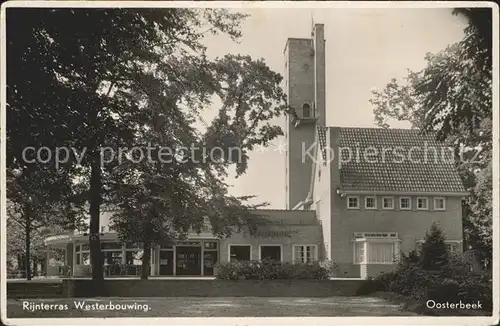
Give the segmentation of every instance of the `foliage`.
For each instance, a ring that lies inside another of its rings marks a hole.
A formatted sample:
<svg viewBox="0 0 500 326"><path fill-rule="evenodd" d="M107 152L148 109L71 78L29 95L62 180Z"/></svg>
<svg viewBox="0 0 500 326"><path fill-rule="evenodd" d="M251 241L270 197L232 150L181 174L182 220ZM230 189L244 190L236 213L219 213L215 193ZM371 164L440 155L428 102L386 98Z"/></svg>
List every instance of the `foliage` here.
<svg viewBox="0 0 500 326"><path fill-rule="evenodd" d="M327 268L323 267L319 262L311 263L296 263L268 261L264 260L265 261L236 261L225 263L216 263L216 279L235 280L257 280L280 279L329 279L331 276L331 271Z"/></svg>
<svg viewBox="0 0 500 326"><path fill-rule="evenodd" d="M448 262L448 251L445 242L445 238L442 230L438 227L436 223L433 223L430 229L427 233L421 250L420 257L420 266L425 270L439 270L446 266Z"/></svg>
<svg viewBox="0 0 500 326"><path fill-rule="evenodd" d="M407 255L403 255L395 271L382 274L368 283L360 294L367 294L377 291L393 292L416 300L423 305L428 300L433 300L437 302L457 302L461 300L465 303L474 303L479 301L488 312L492 310L492 285L490 276L483 271L479 272L473 271L469 262L462 253L447 253L447 258L443 260L442 255L430 255L424 256L415 250ZM429 241L441 243L442 238L437 236L435 237L428 237ZM427 267L440 266L439 270ZM427 246L427 250L431 250L432 246ZM434 241L437 237L438 241Z"/></svg>
<svg viewBox="0 0 500 326"><path fill-rule="evenodd" d="M449 46L439 53L426 55L427 66L422 70L417 72L409 71L407 77L401 81L392 79L383 90L374 91L370 101L374 107L375 122L380 127L389 128L391 120L409 121L412 127L425 131L435 131L437 137L455 150L457 168L466 188L471 194L464 204L464 226L465 237L469 246L482 252L485 263L491 262L492 238L491 213L492 193L492 175L491 171L492 153L492 72L491 57L492 31L491 8L461 8L454 10L455 14L465 15L469 21L463 40Z"/></svg>
<svg viewBox="0 0 500 326"><path fill-rule="evenodd" d="M227 35L236 40L241 36L240 25L244 15L221 9L49 9L9 8L7 24L9 70L7 74L8 130L9 139L7 149L9 170L24 168L23 151L27 146L55 148L62 146L73 149L67 161L57 168L58 176L65 176L60 189L76 187L75 182L84 189L90 208L90 232L99 233L100 204L112 202L124 211L115 217L116 227L122 238L147 242L200 227L203 210L209 218L218 218L214 233L226 234L241 213L249 210L241 203L245 198L229 197L223 179L229 166L235 166L238 176L246 171L249 151L257 144L265 145L282 132L280 128L266 122L281 113L285 97L279 85L282 77L269 69L262 60L252 60L249 56L229 55L213 60L207 58L203 38L206 33ZM155 148L167 147L173 150L186 146L202 144L209 149L222 148L216 163L201 164L196 162L160 166L144 162L131 167L129 156L122 162L116 158L101 166L100 148L143 147L150 144ZM203 135L195 127L196 123L202 123L201 112L219 102L223 104ZM91 245L93 279L102 279L99 241ZM242 155L236 160L228 159L228 149L238 146ZM165 222L172 229L167 232L157 232ZM195 210L187 215L187 204ZM55 162L51 161L43 166L53 166ZM150 259L147 253L142 259Z"/></svg>

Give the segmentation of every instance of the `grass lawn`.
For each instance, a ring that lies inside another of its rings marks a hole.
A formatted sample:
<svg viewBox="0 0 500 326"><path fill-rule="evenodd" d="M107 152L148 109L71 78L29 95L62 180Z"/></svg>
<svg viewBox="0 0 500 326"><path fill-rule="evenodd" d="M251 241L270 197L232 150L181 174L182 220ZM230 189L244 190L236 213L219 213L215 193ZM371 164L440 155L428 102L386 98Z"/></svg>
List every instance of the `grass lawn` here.
<svg viewBox="0 0 500 326"><path fill-rule="evenodd" d="M391 303L384 299L372 297L341 297L319 298L265 298L261 297L199 298L192 297L164 298L103 298L81 299L54 299L8 300L7 312L8 318L12 318L97 317L301 317L374 316L417 316L416 313L402 310L398 304ZM122 305L127 304L132 306L136 303L136 310L132 307L124 310L112 310L104 308L103 310L87 310L77 307L75 303L84 303L91 305L112 303ZM22 307L27 304L67 305L67 310L58 311L53 308L48 310L31 311ZM147 304L147 311L141 308Z"/></svg>

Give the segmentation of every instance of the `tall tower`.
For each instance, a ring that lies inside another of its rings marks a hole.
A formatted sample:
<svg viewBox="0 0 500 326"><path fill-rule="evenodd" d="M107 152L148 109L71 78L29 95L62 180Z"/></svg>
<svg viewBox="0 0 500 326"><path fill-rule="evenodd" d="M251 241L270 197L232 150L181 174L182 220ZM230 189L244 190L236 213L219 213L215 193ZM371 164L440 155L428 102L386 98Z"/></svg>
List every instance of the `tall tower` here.
<svg viewBox="0 0 500 326"><path fill-rule="evenodd" d="M289 38L285 48L285 88L288 95L288 103L290 107L290 112L286 117L286 138L287 142L286 161L286 208L291 209L307 197L309 190L313 160L307 153L312 156L314 152L315 130L317 125L325 126L325 51L324 24L317 24L313 26L312 37L308 39L294 38Z"/></svg>

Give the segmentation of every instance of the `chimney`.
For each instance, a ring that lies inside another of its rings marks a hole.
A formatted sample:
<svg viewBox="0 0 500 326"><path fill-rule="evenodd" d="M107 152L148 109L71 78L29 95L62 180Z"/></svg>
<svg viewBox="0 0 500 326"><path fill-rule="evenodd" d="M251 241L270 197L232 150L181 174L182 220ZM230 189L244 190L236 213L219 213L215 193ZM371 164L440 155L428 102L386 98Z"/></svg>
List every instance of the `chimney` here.
<svg viewBox="0 0 500 326"><path fill-rule="evenodd" d="M326 70L325 55L324 24L315 24L313 28L314 63L314 89L315 105L317 121L317 126L326 126L326 94L325 96L326 88L326 81L325 70Z"/></svg>

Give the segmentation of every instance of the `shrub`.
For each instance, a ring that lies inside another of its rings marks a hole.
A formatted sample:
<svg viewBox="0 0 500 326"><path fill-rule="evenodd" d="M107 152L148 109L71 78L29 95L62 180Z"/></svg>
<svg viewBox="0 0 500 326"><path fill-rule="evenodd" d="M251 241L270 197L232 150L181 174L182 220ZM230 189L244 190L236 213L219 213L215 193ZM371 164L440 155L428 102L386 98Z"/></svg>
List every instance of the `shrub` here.
<svg viewBox="0 0 500 326"><path fill-rule="evenodd" d="M492 311L492 290L491 281L487 273L481 274L471 271L467 264L465 259L459 254L449 255L447 263L440 271L434 270L426 270L420 265L420 261L416 261L412 255L403 256L398 268L393 272L385 273L373 280L373 284L366 286L365 290L376 292L382 284L385 291L397 293L416 300L423 304L427 300L431 299L437 302L456 302L461 301L465 303L474 303L478 301L482 304L484 310Z"/></svg>
<svg viewBox="0 0 500 326"><path fill-rule="evenodd" d="M257 280L280 279L329 279L332 271L318 262L310 263L296 263L294 264L286 262L285 263L270 261L233 261L235 262L221 263L216 263L216 279L233 280Z"/></svg>
<svg viewBox="0 0 500 326"><path fill-rule="evenodd" d="M423 269L430 270L440 270L447 265L448 261L448 251L445 242L445 238L441 229L434 222L431 227L429 232L426 233L425 241L422 245L422 247L420 263Z"/></svg>

